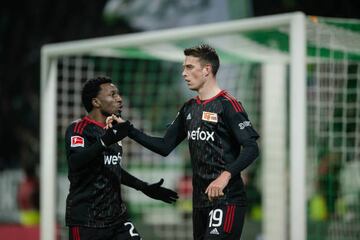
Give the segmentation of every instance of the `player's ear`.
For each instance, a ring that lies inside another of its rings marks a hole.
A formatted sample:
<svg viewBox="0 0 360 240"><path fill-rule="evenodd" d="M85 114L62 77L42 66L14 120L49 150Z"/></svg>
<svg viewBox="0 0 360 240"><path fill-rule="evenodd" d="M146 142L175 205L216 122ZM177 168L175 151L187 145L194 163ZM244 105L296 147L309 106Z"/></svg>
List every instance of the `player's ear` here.
<svg viewBox="0 0 360 240"><path fill-rule="evenodd" d="M100 99L94 98L92 100L92 105L97 108L99 108L101 105L100 101L98 100Z"/></svg>
<svg viewBox="0 0 360 240"><path fill-rule="evenodd" d="M203 69L203 73L205 77L206 75L206 77L210 74L211 70L211 65L210 64L206 64Z"/></svg>

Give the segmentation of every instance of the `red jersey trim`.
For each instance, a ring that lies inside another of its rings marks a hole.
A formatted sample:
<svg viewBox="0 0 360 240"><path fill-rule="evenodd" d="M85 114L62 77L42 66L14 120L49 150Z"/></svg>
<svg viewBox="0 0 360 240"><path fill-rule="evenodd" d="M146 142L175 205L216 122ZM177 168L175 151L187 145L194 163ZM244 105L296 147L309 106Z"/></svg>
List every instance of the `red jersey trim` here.
<svg viewBox="0 0 360 240"><path fill-rule="evenodd" d="M74 133L82 134L83 131L85 127L88 123L83 119L78 122L76 124L74 128Z"/></svg>
<svg viewBox="0 0 360 240"><path fill-rule="evenodd" d="M77 121L74 128L74 133L75 133L79 130L77 130L79 126L80 122L81 124L81 119L78 123Z"/></svg>
<svg viewBox="0 0 360 240"><path fill-rule="evenodd" d="M96 125L102 128L104 128L106 125L100 122L94 121L96 120L91 119L87 116L86 116L78 122L76 124L74 128L74 133L82 134L86 126L91 123Z"/></svg>
<svg viewBox="0 0 360 240"><path fill-rule="evenodd" d="M225 93L224 89L223 91L222 89L218 94L206 100L205 99L202 103L202 100L200 100L199 96L196 96L195 98L197 103L200 104L206 105L208 103L212 101Z"/></svg>
<svg viewBox="0 0 360 240"><path fill-rule="evenodd" d="M85 120L98 126L102 128L105 128L106 124L96 121L92 119L88 116L85 116L84 119Z"/></svg>
<svg viewBox="0 0 360 240"><path fill-rule="evenodd" d="M85 119L82 119L82 120L78 122L75 126L74 131L75 133L82 134L84 129L88 123Z"/></svg>
<svg viewBox="0 0 360 240"><path fill-rule="evenodd" d="M232 105L234 108L236 112L244 112L244 109L243 108L236 99L236 98L229 94L228 92L224 91L223 94L224 97L229 100Z"/></svg>

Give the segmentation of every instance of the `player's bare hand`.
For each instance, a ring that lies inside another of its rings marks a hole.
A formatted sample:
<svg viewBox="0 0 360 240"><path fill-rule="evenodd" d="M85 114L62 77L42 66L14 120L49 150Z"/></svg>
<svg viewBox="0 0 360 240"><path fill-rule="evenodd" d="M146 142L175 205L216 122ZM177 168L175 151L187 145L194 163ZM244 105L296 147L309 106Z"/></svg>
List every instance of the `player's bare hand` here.
<svg viewBox="0 0 360 240"><path fill-rule="evenodd" d="M112 115L106 118L106 124L105 129L111 128L114 125L112 124L116 122L118 123L122 123L126 121L124 120L119 116L114 115L116 114L112 114Z"/></svg>
<svg viewBox="0 0 360 240"><path fill-rule="evenodd" d="M227 185L231 177L231 175L228 171L224 171L213 181L210 183L205 192L208 196L208 199L211 201L224 195L223 191L224 189Z"/></svg>

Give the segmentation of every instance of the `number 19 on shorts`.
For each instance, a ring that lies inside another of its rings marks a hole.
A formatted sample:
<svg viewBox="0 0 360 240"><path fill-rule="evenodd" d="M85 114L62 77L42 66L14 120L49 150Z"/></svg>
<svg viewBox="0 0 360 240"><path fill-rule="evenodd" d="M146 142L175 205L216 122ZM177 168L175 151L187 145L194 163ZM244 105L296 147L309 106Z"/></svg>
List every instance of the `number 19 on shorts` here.
<svg viewBox="0 0 360 240"><path fill-rule="evenodd" d="M209 216L209 227L218 227L222 225L223 213L222 209L214 209L210 211Z"/></svg>

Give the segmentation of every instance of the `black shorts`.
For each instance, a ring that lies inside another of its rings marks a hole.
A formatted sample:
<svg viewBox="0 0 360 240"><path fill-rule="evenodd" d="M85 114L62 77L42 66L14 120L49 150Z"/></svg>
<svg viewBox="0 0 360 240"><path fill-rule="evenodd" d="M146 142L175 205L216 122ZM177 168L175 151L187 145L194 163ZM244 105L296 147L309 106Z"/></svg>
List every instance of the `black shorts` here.
<svg viewBox="0 0 360 240"><path fill-rule="evenodd" d="M90 228L86 227L78 226L69 227L69 240L140 240L142 239L140 235L135 228L132 222L128 221L119 225L107 228Z"/></svg>
<svg viewBox="0 0 360 240"><path fill-rule="evenodd" d="M228 204L205 208L193 208L193 234L194 240L215 239L238 240L240 239L244 222L246 207L242 205Z"/></svg>

